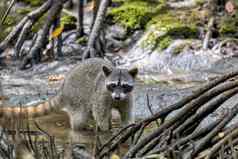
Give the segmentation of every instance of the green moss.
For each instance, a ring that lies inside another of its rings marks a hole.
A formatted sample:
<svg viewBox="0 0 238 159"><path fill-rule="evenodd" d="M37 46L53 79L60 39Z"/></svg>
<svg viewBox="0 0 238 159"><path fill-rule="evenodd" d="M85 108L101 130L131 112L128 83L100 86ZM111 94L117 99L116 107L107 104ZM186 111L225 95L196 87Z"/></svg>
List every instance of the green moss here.
<svg viewBox="0 0 238 159"><path fill-rule="evenodd" d="M20 8L22 9L17 9L16 12L18 14L26 15L27 14L33 10L32 8Z"/></svg>
<svg viewBox="0 0 238 159"><path fill-rule="evenodd" d="M193 22L188 21L184 19L182 20L178 19L174 14L168 13L163 13L165 14L160 14L152 19L148 24L148 26L154 25L156 29L156 30L160 31L167 32L171 35L177 36L182 35L183 35L187 38L192 36L193 37L197 36L198 30L195 23Z"/></svg>
<svg viewBox="0 0 238 159"><path fill-rule="evenodd" d="M79 44L86 44L88 40L86 36L82 36L84 37L81 37L75 41Z"/></svg>
<svg viewBox="0 0 238 159"><path fill-rule="evenodd" d="M64 14L61 18L61 24L64 25L64 30L68 30L75 29L76 28L76 24L77 20L76 18L70 15Z"/></svg>
<svg viewBox="0 0 238 159"><path fill-rule="evenodd" d="M169 36L165 36L161 38L160 38L158 46L159 48L157 49L162 50L163 50L167 48L171 43L173 41L171 37Z"/></svg>
<svg viewBox="0 0 238 159"><path fill-rule="evenodd" d="M219 32L222 36L229 35L235 35L237 33L238 27L238 16L233 17L229 16L226 16L222 18L220 23L219 26Z"/></svg>
<svg viewBox="0 0 238 159"><path fill-rule="evenodd" d="M64 31L71 30L71 29L75 29L76 27L76 21L77 21L75 17L68 15L65 14L61 16L61 25L64 25ZM44 24L45 23L46 15L45 15L39 19L36 24L35 23L32 29L33 32L37 32Z"/></svg>
<svg viewBox="0 0 238 159"><path fill-rule="evenodd" d="M9 34L12 29L12 27L7 27L7 29L4 25L3 28L2 26L3 32L1 32L0 37L0 41L1 41ZM1 27L1 26L0 25L0 27Z"/></svg>
<svg viewBox="0 0 238 159"><path fill-rule="evenodd" d="M4 25L9 26L15 25L17 22L16 18L13 16L9 15L9 17L8 15L4 22Z"/></svg>
<svg viewBox="0 0 238 159"><path fill-rule="evenodd" d="M207 1L203 0L195 0L196 4L198 5L202 5Z"/></svg>
<svg viewBox="0 0 238 159"><path fill-rule="evenodd" d="M65 25L69 25L74 24L74 26L77 20L75 17L68 15L63 15L61 18L61 24Z"/></svg>
<svg viewBox="0 0 238 159"><path fill-rule="evenodd" d="M0 29L1 27L3 31L1 32L0 37L0 41L4 39L10 32L11 31L13 26L16 25L17 21L16 17L11 15L8 15L6 19L5 20L4 25L0 26Z"/></svg>
<svg viewBox="0 0 238 159"><path fill-rule="evenodd" d="M37 33L39 29L43 26L45 22L46 16L42 16L33 26L32 28L32 32L36 33L36 31Z"/></svg>
<svg viewBox="0 0 238 159"><path fill-rule="evenodd" d="M39 5L43 4L44 0L18 0L20 1L28 4L32 6L41 6Z"/></svg>
<svg viewBox="0 0 238 159"><path fill-rule="evenodd" d="M189 38L189 39L193 38L197 38L199 33L197 26L196 28L196 23L192 23L191 21L187 20L181 20L176 17L173 13L165 12L163 13L158 15L151 19L151 20L147 25L148 28L152 26L154 27L154 31L150 33L146 39L142 42L142 47L152 46L153 48L157 48L160 50L166 49L171 43L173 39L184 38Z"/></svg>
<svg viewBox="0 0 238 159"><path fill-rule="evenodd" d="M144 27L144 26L148 21L151 17L151 12L153 9L149 2L137 0L138 1L129 1L124 3L124 4L117 8L113 8L109 13L108 16L112 18L115 23L119 23L126 28L130 30L131 29L139 29Z"/></svg>
<svg viewBox="0 0 238 159"><path fill-rule="evenodd" d="M143 42L142 40L141 47L144 48L145 48L149 46L152 48L155 48L158 43L158 39L157 35L153 32L150 32L149 34Z"/></svg>
<svg viewBox="0 0 238 159"><path fill-rule="evenodd" d="M119 3L117 2L121 3L126 1L125 0L112 0L112 2Z"/></svg>

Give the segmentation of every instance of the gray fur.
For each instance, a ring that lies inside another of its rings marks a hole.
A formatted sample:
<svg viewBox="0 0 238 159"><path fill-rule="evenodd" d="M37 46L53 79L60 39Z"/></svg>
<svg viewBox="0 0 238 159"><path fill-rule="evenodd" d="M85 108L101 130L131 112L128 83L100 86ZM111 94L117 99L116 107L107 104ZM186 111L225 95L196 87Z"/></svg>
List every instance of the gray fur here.
<svg viewBox="0 0 238 159"><path fill-rule="evenodd" d="M101 130L105 131L109 129L111 125L110 121L111 117L111 111L112 107L113 107L119 110L121 116L122 122L125 126L129 122L131 115L131 104L132 98L130 92L126 92L125 98L122 100L116 100L111 97L113 93L108 90L105 83L110 83L110 81L117 81L118 71L119 69L114 68L111 64L102 59L98 58L91 58L81 63L72 70L66 77L60 93L61 97L62 105L64 106L64 110L68 113L70 118L72 129L75 130L83 129L88 127L88 123L90 120L94 120ZM133 85L134 79L127 70L120 70L121 79L124 83L126 82L131 84L129 85ZM107 66L105 67L112 71L105 74L103 70L103 66Z"/></svg>

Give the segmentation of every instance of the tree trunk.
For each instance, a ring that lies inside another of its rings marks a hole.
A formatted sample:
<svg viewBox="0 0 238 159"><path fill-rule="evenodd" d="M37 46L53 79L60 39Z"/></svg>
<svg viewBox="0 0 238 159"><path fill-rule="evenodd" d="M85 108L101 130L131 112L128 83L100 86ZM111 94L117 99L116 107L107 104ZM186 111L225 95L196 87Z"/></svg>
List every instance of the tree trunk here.
<svg viewBox="0 0 238 159"><path fill-rule="evenodd" d="M68 0L65 5L65 7L69 9L73 8L73 4L74 6L73 1L74 0Z"/></svg>
<svg viewBox="0 0 238 159"><path fill-rule="evenodd" d="M94 23L96 19L97 13L99 8L100 2L100 0L93 0L93 19L91 25L91 30L92 30Z"/></svg>
<svg viewBox="0 0 238 159"><path fill-rule="evenodd" d="M48 0L48 1L44 3L41 7L33 11L23 18L13 29L8 35L0 44L0 53L6 49L12 42L18 38L18 36L21 32L24 26L28 21L32 21L33 24L52 6L53 2L53 0Z"/></svg>
<svg viewBox="0 0 238 159"><path fill-rule="evenodd" d="M27 64L31 63L31 64L35 63L35 64L40 62L41 58L41 53L42 51L45 47L48 41L47 37L48 37L50 29L51 26L57 17L57 16L61 10L63 6L63 0L54 0L53 3L53 5L50 10L46 21L41 31L38 32L38 35L35 43L33 47L30 52L23 61L23 63L21 67L21 69L25 69Z"/></svg>
<svg viewBox="0 0 238 159"><path fill-rule="evenodd" d="M84 19L84 9L83 11L84 7L84 0L78 0L78 8L77 6L78 10L78 24L77 25L78 37L82 37L84 34L84 30L83 25L84 27L83 23Z"/></svg>
<svg viewBox="0 0 238 159"><path fill-rule="evenodd" d="M99 53L96 47L97 40L99 40L100 33L100 29L101 29L106 15L107 7L108 9L109 0L102 0L99 7L96 19L89 38L88 45L87 49L86 50L83 55L83 59L85 59L89 57L96 57L94 56L99 55L102 53Z"/></svg>

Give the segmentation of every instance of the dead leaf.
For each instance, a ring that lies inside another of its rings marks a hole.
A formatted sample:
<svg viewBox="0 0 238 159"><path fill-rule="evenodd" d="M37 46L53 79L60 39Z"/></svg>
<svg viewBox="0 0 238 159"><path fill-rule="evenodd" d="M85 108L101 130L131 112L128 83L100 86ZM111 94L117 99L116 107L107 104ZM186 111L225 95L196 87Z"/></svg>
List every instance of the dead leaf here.
<svg viewBox="0 0 238 159"><path fill-rule="evenodd" d="M218 134L219 138L223 138L225 136L224 132L221 132Z"/></svg>
<svg viewBox="0 0 238 159"><path fill-rule="evenodd" d="M59 81L64 79L64 76L62 75L51 75L48 77L48 81Z"/></svg>
<svg viewBox="0 0 238 159"><path fill-rule="evenodd" d="M64 25L61 25L55 29L51 34L52 39L53 38L56 38L62 33L64 29Z"/></svg>
<svg viewBox="0 0 238 159"><path fill-rule="evenodd" d="M118 155L114 154L111 156L111 159L120 159L120 157Z"/></svg>
<svg viewBox="0 0 238 159"><path fill-rule="evenodd" d="M9 98L5 96L0 96L0 100L8 100Z"/></svg>

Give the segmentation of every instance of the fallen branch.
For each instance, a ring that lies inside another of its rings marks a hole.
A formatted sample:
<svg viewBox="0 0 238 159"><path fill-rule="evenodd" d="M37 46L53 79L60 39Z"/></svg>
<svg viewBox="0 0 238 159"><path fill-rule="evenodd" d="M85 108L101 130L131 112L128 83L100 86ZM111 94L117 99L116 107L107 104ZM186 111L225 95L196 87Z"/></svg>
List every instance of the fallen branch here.
<svg viewBox="0 0 238 159"><path fill-rule="evenodd" d="M225 116L223 120L209 133L202 139L201 139L197 145L196 144L194 150L191 154L191 156L189 156L186 158L184 159L194 158L202 149L203 151L204 146L210 142L212 138L216 136L224 127L227 123L228 123L237 115L238 111L238 104L234 106L230 111L227 116Z"/></svg>
<svg viewBox="0 0 238 159"><path fill-rule="evenodd" d="M172 105L167 107L156 113L155 114L154 116L150 117L147 118L137 123L123 134L115 143L111 145L111 146L108 150L103 153L101 153L100 158L101 158L106 154L115 150L118 146L119 144L124 142L132 135L139 131L143 125L146 126L150 124L152 122L160 118L164 118L166 116L171 112L182 107L194 99L198 97L210 89L223 82L230 78L234 77L234 76L238 75L238 71L233 71L229 73L227 73L227 74L217 78L210 82L202 86L195 91L189 96L186 97L182 99L178 102Z"/></svg>
<svg viewBox="0 0 238 159"><path fill-rule="evenodd" d="M87 48L84 52L83 55L83 59L85 59L89 57L95 57L97 55L101 55L101 53L96 49L96 45L99 41L100 33L100 29L102 29L103 24L104 20L107 10L107 8L109 4L109 0L102 0L100 3L100 4L96 18L90 35Z"/></svg>
<svg viewBox="0 0 238 159"><path fill-rule="evenodd" d="M16 1L17 0L12 0L7 10L2 18L1 23L4 24L5 20L10 12Z"/></svg>
<svg viewBox="0 0 238 159"><path fill-rule="evenodd" d="M234 82L229 82L220 86L214 88L205 93L198 98L194 100L190 103L183 107L182 110L177 113L174 117L169 120L164 122L159 128L147 136L141 139L141 141L128 151L126 155L124 157L125 159L135 157L136 153L147 144L152 140L160 135L164 130L168 128L176 122L181 120L181 118L182 118L189 115L189 113L193 113L202 105L208 101L212 98L218 95L223 92L232 88L235 86L238 86L238 81L232 81Z"/></svg>
<svg viewBox="0 0 238 159"><path fill-rule="evenodd" d="M184 144L189 142L190 141L195 140L195 139L200 137L200 136L209 132L222 121L223 117L220 118L214 121L212 121L207 125L203 127L199 127L196 129L189 135L185 137L181 138L174 142L170 146L154 150L149 153L149 155L155 154L159 154L169 149L175 149L175 147L178 147Z"/></svg>
<svg viewBox="0 0 238 159"><path fill-rule="evenodd" d="M24 26L28 21L32 21L33 23L37 21L44 13L46 13L52 4L53 0L49 0L42 5L42 6L26 15L13 29L4 40L0 44L0 50L5 50L10 44L12 42L17 38L20 32Z"/></svg>
<svg viewBox="0 0 238 159"><path fill-rule="evenodd" d="M208 25L208 30L205 36L203 44L203 49L208 49L209 42L211 38L214 24L215 21L214 17L212 17L209 22Z"/></svg>
<svg viewBox="0 0 238 159"><path fill-rule="evenodd" d="M220 42L219 46L218 47L218 52L221 53L221 50L224 45L229 42L234 42L238 44L238 39L233 38L230 38L226 39Z"/></svg>
<svg viewBox="0 0 238 159"><path fill-rule="evenodd" d="M35 43L29 54L25 57L21 66L20 69L25 69L28 64L31 63L36 64L40 62L41 58L40 52L44 49L47 43L47 38L49 34L50 28L55 20L57 19L57 16L61 10L63 6L63 2L58 0L54 0L54 3L50 10L47 18L42 30L38 32L38 35Z"/></svg>
<svg viewBox="0 0 238 159"><path fill-rule="evenodd" d="M218 96L216 100L212 100L209 104L206 105L206 107L202 108L202 110L193 115L181 125L175 130L174 129L174 134L181 134L187 127L191 126L194 122L198 122L200 121L214 111L222 104L227 100L233 96L237 93L238 93L238 87L237 87L233 89L225 92Z"/></svg>
<svg viewBox="0 0 238 159"><path fill-rule="evenodd" d="M237 137L238 137L238 129L234 129L231 133L227 135L221 140L216 144L214 145L210 151L210 152L206 158L207 159L211 159L209 158L214 157L214 154L218 152L217 151L221 148L221 146L226 144L226 142L227 144L229 140L234 138Z"/></svg>

